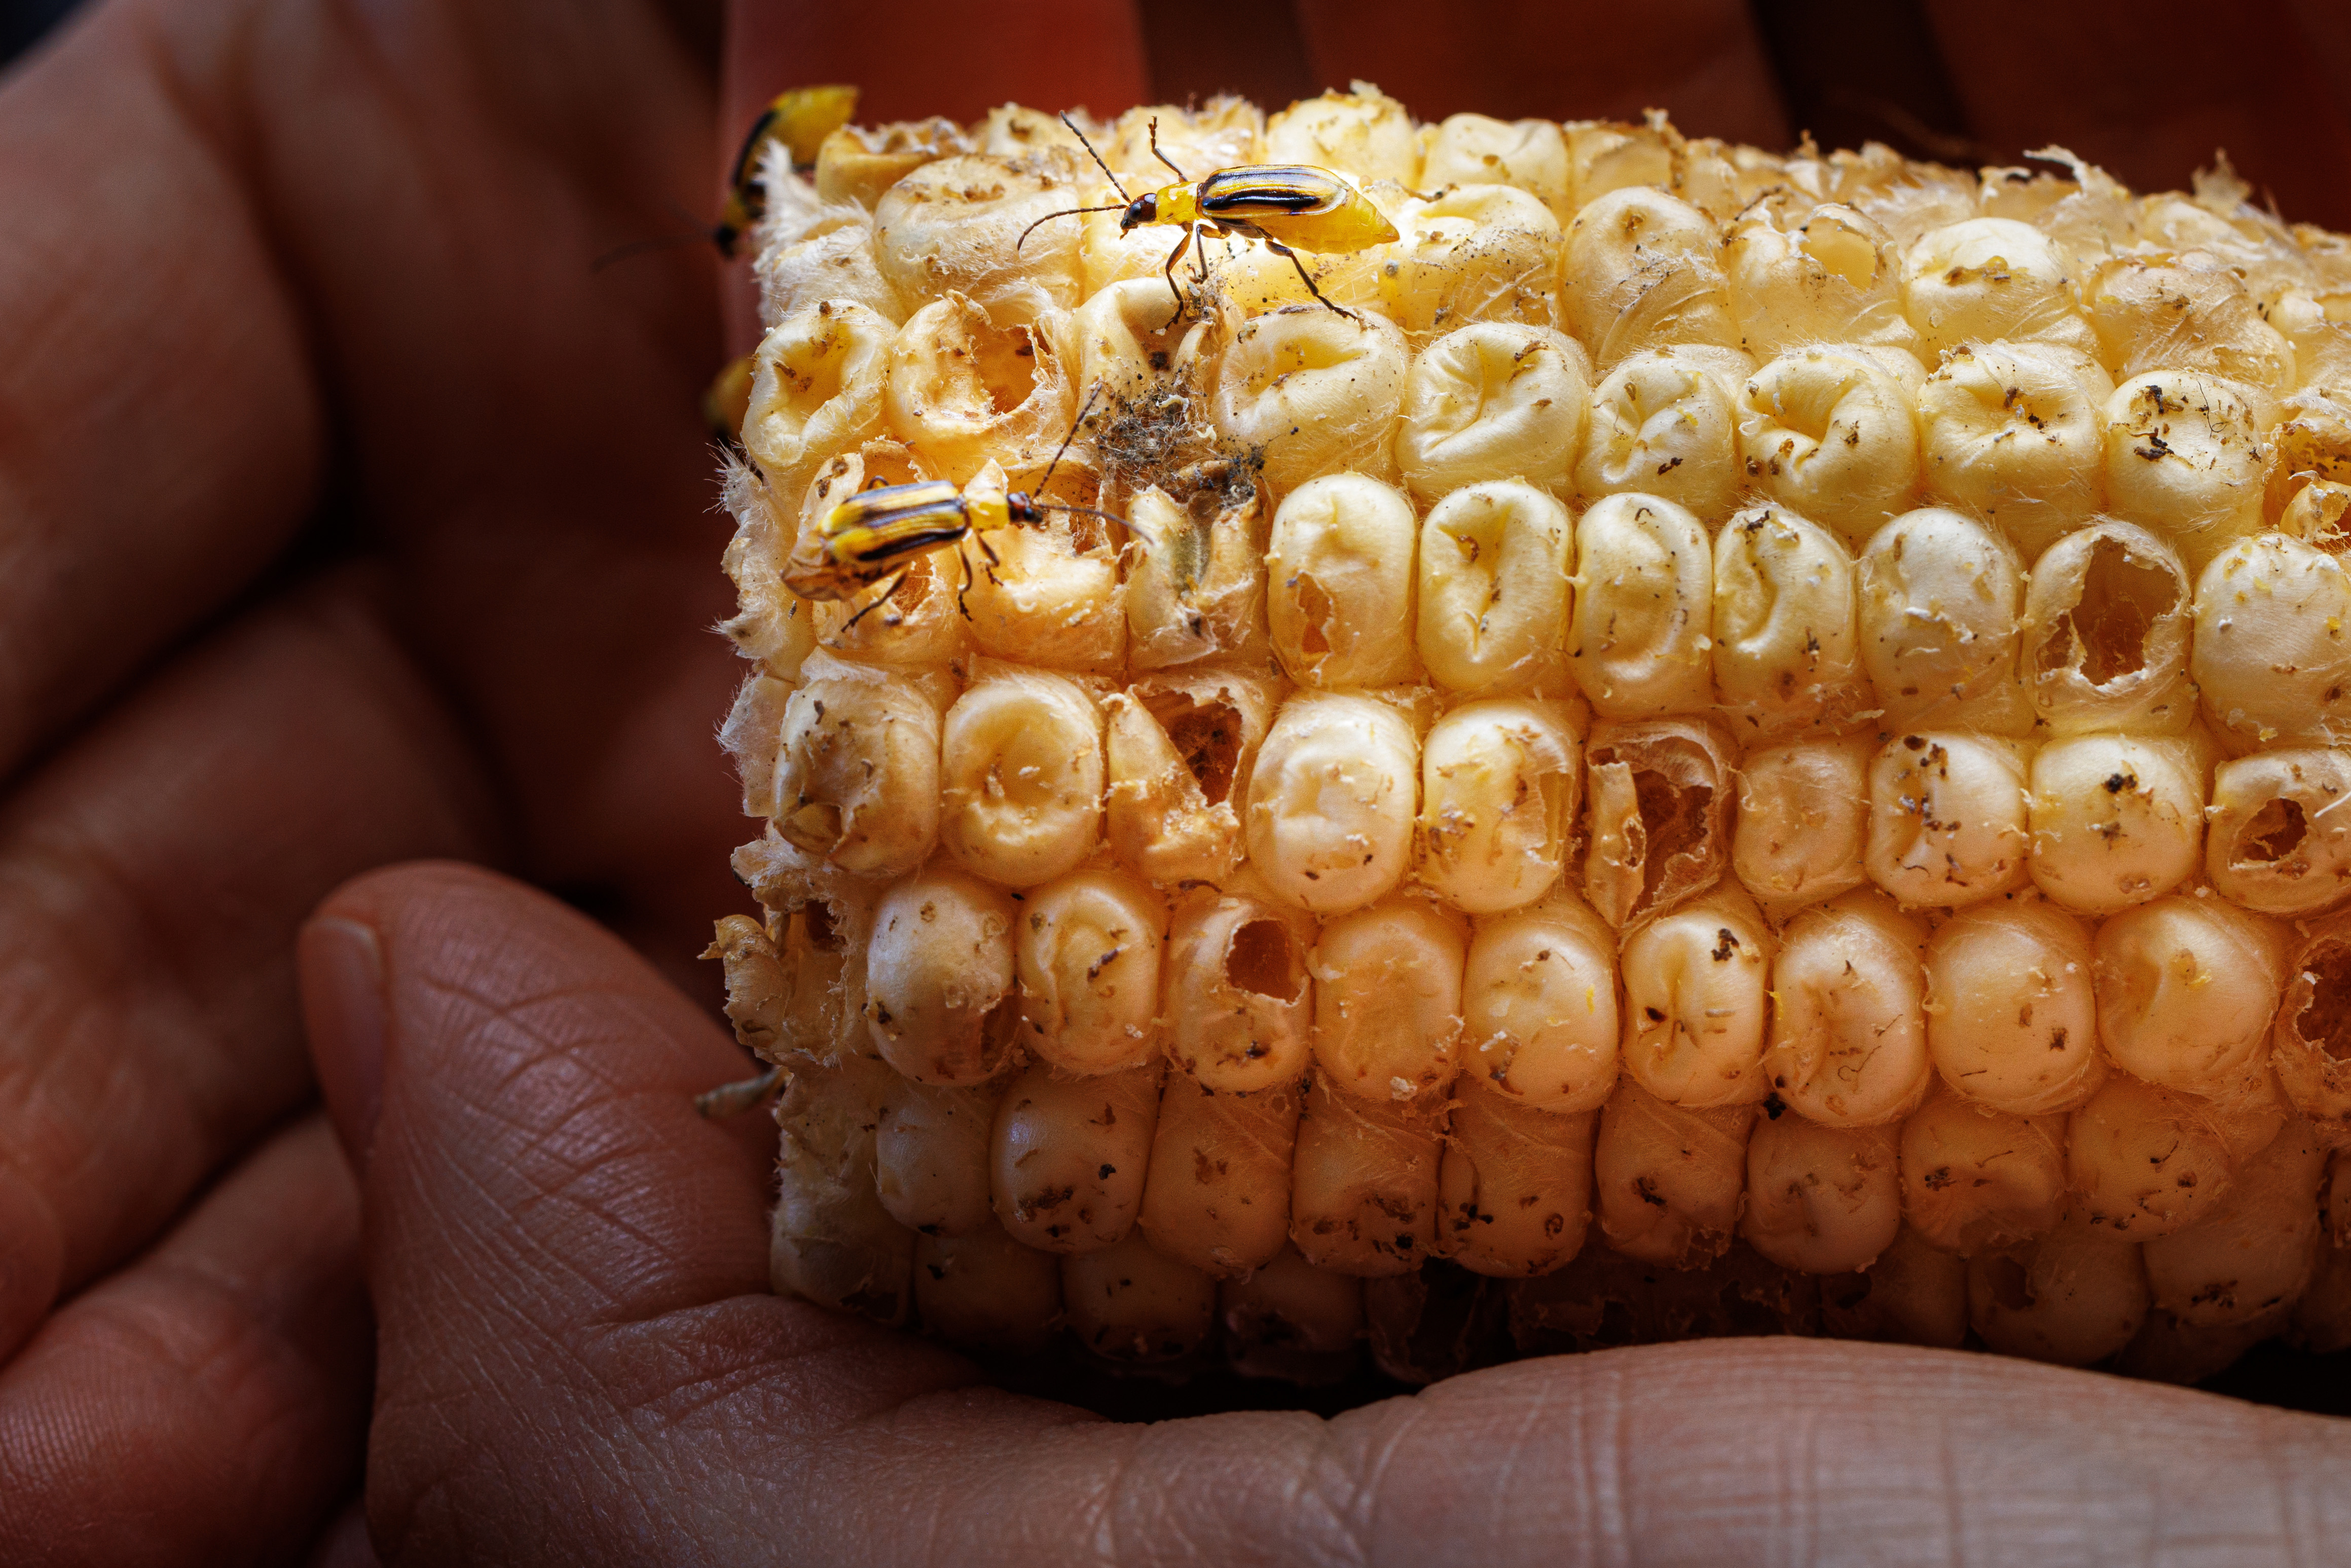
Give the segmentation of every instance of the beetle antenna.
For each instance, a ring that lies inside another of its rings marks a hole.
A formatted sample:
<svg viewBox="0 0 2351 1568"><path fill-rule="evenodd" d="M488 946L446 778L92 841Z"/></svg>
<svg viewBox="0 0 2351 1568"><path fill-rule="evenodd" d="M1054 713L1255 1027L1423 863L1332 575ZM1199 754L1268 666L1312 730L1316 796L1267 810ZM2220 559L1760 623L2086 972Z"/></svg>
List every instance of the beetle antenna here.
<svg viewBox="0 0 2351 1568"><path fill-rule="evenodd" d="M1040 496L1048 489L1055 470L1077 433L1081 429L1102 389L1102 382L1097 380L1064 440L1057 451L1037 489Z"/></svg>
<svg viewBox="0 0 2351 1568"><path fill-rule="evenodd" d="M1116 176L1101 158L1082 131L1071 120L1067 112L1063 110L1059 117L1062 122L1076 137L1112 183L1124 202L1131 205L1133 199L1125 191Z"/></svg>
<svg viewBox="0 0 2351 1568"><path fill-rule="evenodd" d="M1123 212L1125 208L1118 204L1093 206L1085 206L1051 213L1038 220L1024 230L1016 242L1016 255L1019 251L1029 235L1038 226L1063 216L1101 212Z"/></svg>
<svg viewBox="0 0 2351 1568"><path fill-rule="evenodd" d="M1191 183L1188 175L1161 151L1156 139L1156 120L1155 115L1148 123L1151 151L1157 159L1176 174L1178 180L1187 184Z"/></svg>
<svg viewBox="0 0 2351 1568"><path fill-rule="evenodd" d="M599 274L613 264L643 254L664 249L693 241L716 242L723 252L733 237L728 234L726 225L707 224L674 201L667 204L672 214L685 225L684 231L627 242L601 253L590 261L590 275Z"/></svg>

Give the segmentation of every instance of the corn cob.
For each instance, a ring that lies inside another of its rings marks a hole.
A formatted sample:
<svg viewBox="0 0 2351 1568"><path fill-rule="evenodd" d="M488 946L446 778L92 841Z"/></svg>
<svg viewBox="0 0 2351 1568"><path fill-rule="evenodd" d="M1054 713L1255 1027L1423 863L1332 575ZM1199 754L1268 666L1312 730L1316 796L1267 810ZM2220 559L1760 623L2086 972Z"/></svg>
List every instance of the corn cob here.
<svg viewBox="0 0 2351 1568"><path fill-rule="evenodd" d="M769 148L757 263L766 329L726 486L741 612L723 628L754 667L723 733L762 831L735 860L761 912L719 923L732 1019L745 1045L785 1072L776 1287L998 1355L1071 1343L1110 1364L1329 1381L1357 1363L1419 1382L1506 1354L1728 1333L1832 1333L2200 1378L2272 1333L2326 1350L2351 1340L2351 243L2263 214L2223 167L2188 195L2137 196L2060 150L1972 175L1868 150L1771 155L1645 125L1412 119L1362 84L1270 115L1235 99L1064 121L1030 110L832 133L808 171ZM1188 171L1302 162L1352 183L1396 237L1307 259L1321 298L1260 244L1206 237L1197 273L1164 271L1172 231L1118 221L1124 193L1166 178L1155 149ZM794 595L841 497L918 479L1048 502L1040 521L954 539L835 601Z"/></svg>

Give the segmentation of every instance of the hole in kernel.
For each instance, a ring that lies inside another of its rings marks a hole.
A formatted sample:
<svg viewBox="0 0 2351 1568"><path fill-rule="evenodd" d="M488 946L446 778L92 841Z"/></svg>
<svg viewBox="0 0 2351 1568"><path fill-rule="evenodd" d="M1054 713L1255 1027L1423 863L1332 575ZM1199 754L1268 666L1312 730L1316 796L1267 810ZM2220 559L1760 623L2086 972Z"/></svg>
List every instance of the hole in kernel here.
<svg viewBox="0 0 2351 1568"><path fill-rule="evenodd" d="M1301 651L1310 655L1325 656L1333 651L1324 630L1332 620L1333 607L1330 597L1311 576L1301 571L1293 580L1303 626L1300 637Z"/></svg>
<svg viewBox="0 0 2351 1568"><path fill-rule="evenodd" d="M1816 444L1826 440L1845 387L1844 380L1839 374L1799 371L1795 374L1782 376L1766 408L1777 424Z"/></svg>
<svg viewBox="0 0 2351 1568"><path fill-rule="evenodd" d="M1985 1269L1992 1298L2003 1308L2016 1312L2030 1310L2034 1302L2026 1270L2015 1258L1995 1253L1985 1260Z"/></svg>
<svg viewBox="0 0 2351 1568"><path fill-rule="evenodd" d="M1329 370L1343 366L1355 358L1352 345L1318 331L1301 333L1274 346L1248 373L1244 383L1250 396L1261 396L1278 388L1280 382L1294 373Z"/></svg>
<svg viewBox="0 0 2351 1568"><path fill-rule="evenodd" d="M2298 801L2273 797L2259 809L2239 832L2230 856L2232 869L2278 863L2294 852L2304 841L2307 830L2304 813Z"/></svg>
<svg viewBox="0 0 2351 1568"><path fill-rule="evenodd" d="M1225 959L1225 978L1233 988L1283 1002L1298 998L1304 972L1290 933L1277 921L1260 918L1245 924L1233 934Z"/></svg>
<svg viewBox="0 0 2351 1568"><path fill-rule="evenodd" d="M1642 908L1650 906L1664 882L1669 863L1680 855L1703 852L1707 832L1706 819L1713 791L1705 786L1678 784L1656 771L1636 769L1632 777L1645 836Z"/></svg>
<svg viewBox="0 0 2351 1568"><path fill-rule="evenodd" d="M1800 245L1804 253L1825 269L1857 288L1867 288L1876 282L1878 267L1877 250L1866 237L1838 223L1816 221L1805 225Z"/></svg>
<svg viewBox="0 0 2351 1568"><path fill-rule="evenodd" d="M2312 993L2294 1020L2295 1033L2335 1061L2351 1061L2351 944L2335 943L2321 946L2305 959L2303 968L2312 980Z"/></svg>
<svg viewBox="0 0 2351 1568"><path fill-rule="evenodd" d="M1034 340L1025 327L1002 331L978 329L976 325L968 339L970 345L969 368L999 415L1019 408L1034 392L1037 380L1037 354Z"/></svg>
<svg viewBox="0 0 2351 1568"><path fill-rule="evenodd" d="M2147 642L2154 624L2162 617L2176 612L2183 596L2183 586L2171 571L2133 559L2126 546L2115 539L2099 539L2093 546L2077 600L2043 643L2037 658L2042 671L2060 671L2077 662L2083 674L2094 685L2103 686L2145 669Z"/></svg>
<svg viewBox="0 0 2351 1568"><path fill-rule="evenodd" d="M1237 774L1241 739L1240 716L1229 703L1215 700L1200 705L1185 698L1179 706L1157 715L1180 758L1201 789L1204 800L1212 806L1229 800Z"/></svg>
<svg viewBox="0 0 2351 1568"><path fill-rule="evenodd" d="M845 941L830 907L820 903L803 905L798 913L806 939L813 947L830 953L837 953L842 950Z"/></svg>

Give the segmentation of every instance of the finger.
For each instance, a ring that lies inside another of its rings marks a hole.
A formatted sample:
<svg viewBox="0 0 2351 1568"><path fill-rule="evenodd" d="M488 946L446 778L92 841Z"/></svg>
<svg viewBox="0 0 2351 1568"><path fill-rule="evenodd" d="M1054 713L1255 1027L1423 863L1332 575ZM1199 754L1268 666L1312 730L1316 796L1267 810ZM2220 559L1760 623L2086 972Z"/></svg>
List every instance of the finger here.
<svg viewBox="0 0 2351 1568"><path fill-rule="evenodd" d="M288 943L311 904L359 868L418 852L489 853L496 841L489 807L449 723L381 625L361 578L348 574L256 613L192 652L35 774L0 810L0 1359L11 1352L53 1301L146 1245L220 1166L311 1092L297 1019Z"/></svg>
<svg viewBox="0 0 2351 1568"><path fill-rule="evenodd" d="M322 427L304 331L230 152L234 125L223 115L198 116L133 34L125 6L105 5L0 88L0 775L233 593L292 536L319 479Z"/></svg>
<svg viewBox="0 0 2351 1568"><path fill-rule="evenodd" d="M1299 8L1317 76L1330 85L1361 78L1376 82L1429 121L1464 111L1514 117L1637 119L1648 108L1668 109L1682 131L1779 148L1792 141L1776 80L1748 7L1737 0L1673 0L1602 11L1522 0L1300 0Z"/></svg>
<svg viewBox="0 0 2351 1568"><path fill-rule="evenodd" d="M764 1116L713 1124L694 1113L692 1094L740 1071L740 1054L726 1036L605 931L538 893L470 867L421 864L360 877L321 905L318 923L368 931L381 987L318 1008L318 990L350 986L367 965L310 966L319 946L305 942L303 986L314 1016L329 1021L311 1040L330 1097L381 1075L362 1190L368 1213L367 1270L381 1326L378 1409L371 1437L370 1522L387 1562L594 1562L593 1548L692 1533L704 1506L744 1520L746 1478L720 1458L705 1479L681 1488L666 1434L742 1418L741 1393L760 1388L774 1357L822 1356L816 1381L857 1392L878 1379L880 1406L969 1376L954 1360L767 1295L765 1218L775 1132ZM776 1433L806 1426L793 1397L762 1403L745 1454L771 1452ZM593 1491L595 1520L564 1521L559 1512ZM374 1005L383 1016L372 1028L341 1028Z"/></svg>
<svg viewBox="0 0 2351 1568"><path fill-rule="evenodd" d="M512 809L521 865L684 956L709 910L733 895L725 855L741 835L737 797L711 738L739 674L729 648L708 630L730 607L716 562L726 536L697 404L718 350L709 247L685 245L598 270L594 261L621 243L669 234L709 200L714 63L650 0L424 0L392 7L111 0L130 21L96 32L110 49L156 58L185 100L238 131L235 144L335 409L339 462L400 575L403 632L481 742ZM211 393L216 406L250 419L245 398ZM178 296L160 283L136 291L169 307Z"/></svg>
<svg viewBox="0 0 2351 1568"><path fill-rule="evenodd" d="M358 1204L347 1169L324 1123L313 1116L272 1140L233 1173L151 1254L62 1310L0 1376L0 1560L26 1564L251 1563L294 1561L356 1477L368 1407L371 1330L358 1267Z"/></svg>
<svg viewBox="0 0 2351 1568"><path fill-rule="evenodd" d="M2240 172L2293 219L2351 227L2351 99L2336 78L2351 33L2335 8L2282 0L2250 0L2231 9L2226 26L2215 26L2212 13L2182 0L2133 5L2126 26L2102 10L1997 0L1985 4L1930 0L1926 8L1976 138L2003 157L2056 141L2142 190L2184 189L2223 147Z"/></svg>
<svg viewBox="0 0 2351 1568"><path fill-rule="evenodd" d="M1797 1341L1741 1341L1521 1363L1322 1422L1301 1414L1238 1415L1132 1427L972 1385L967 1367L911 1340L756 1292L759 1270L760 1154L687 1113L684 1092L726 1064L726 1042L578 915L483 873L425 867L379 873L339 893L325 913L376 932L384 957L381 1119L364 1186L384 1350L371 1454L372 1518L388 1562L621 1562L659 1539L672 1554L732 1562L862 1560L915 1563L1431 1563L2169 1560L2221 1544L2231 1563L2308 1561L2351 1522L2333 1467L2351 1459L2351 1427L2199 1395L1989 1358Z"/></svg>
<svg viewBox="0 0 2351 1568"><path fill-rule="evenodd" d="M316 1541L305 1563L305 1568L378 1568L379 1562L368 1537L363 1499L355 1497L336 1515Z"/></svg>
<svg viewBox="0 0 2351 1568"><path fill-rule="evenodd" d="M2294 1563L2325 1555L2351 1514L2332 1478L2351 1453L2351 1429L2337 1422L1983 1355L1787 1340L1723 1341L1531 1362L1471 1375L1320 1423L1301 1416L1238 1416L1123 1428L1047 1427L1008 1402L983 1416L946 1399L918 1403L817 1444L792 1492L809 1555L861 1551L894 1562L1073 1562L1089 1553L1130 1568L1174 1562L1416 1563L2054 1562Z"/></svg>

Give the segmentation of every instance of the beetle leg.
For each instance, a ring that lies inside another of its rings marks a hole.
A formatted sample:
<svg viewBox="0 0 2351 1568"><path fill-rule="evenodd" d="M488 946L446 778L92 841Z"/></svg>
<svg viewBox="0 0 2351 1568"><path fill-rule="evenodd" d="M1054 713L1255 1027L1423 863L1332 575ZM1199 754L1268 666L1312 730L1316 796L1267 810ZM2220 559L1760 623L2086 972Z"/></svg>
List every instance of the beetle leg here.
<svg viewBox="0 0 2351 1568"><path fill-rule="evenodd" d="M1175 314L1161 330L1171 329L1183 319L1186 303L1175 278L1175 271L1188 247L1194 244L1196 232L1196 225L1186 225L1176 246L1167 259L1164 271L1176 304Z"/></svg>
<svg viewBox="0 0 2351 1568"><path fill-rule="evenodd" d="M860 610L841 627L840 634L844 635L855 627L857 623L874 610L890 600L904 581L911 567L903 568L888 580L888 584L865 606Z"/></svg>
<svg viewBox="0 0 2351 1568"><path fill-rule="evenodd" d="M1356 313L1336 305L1323 295L1296 253L1289 247L1269 237L1263 237L1263 242L1270 251L1291 260L1301 279L1314 298L1334 312L1359 322L1361 319Z"/></svg>

